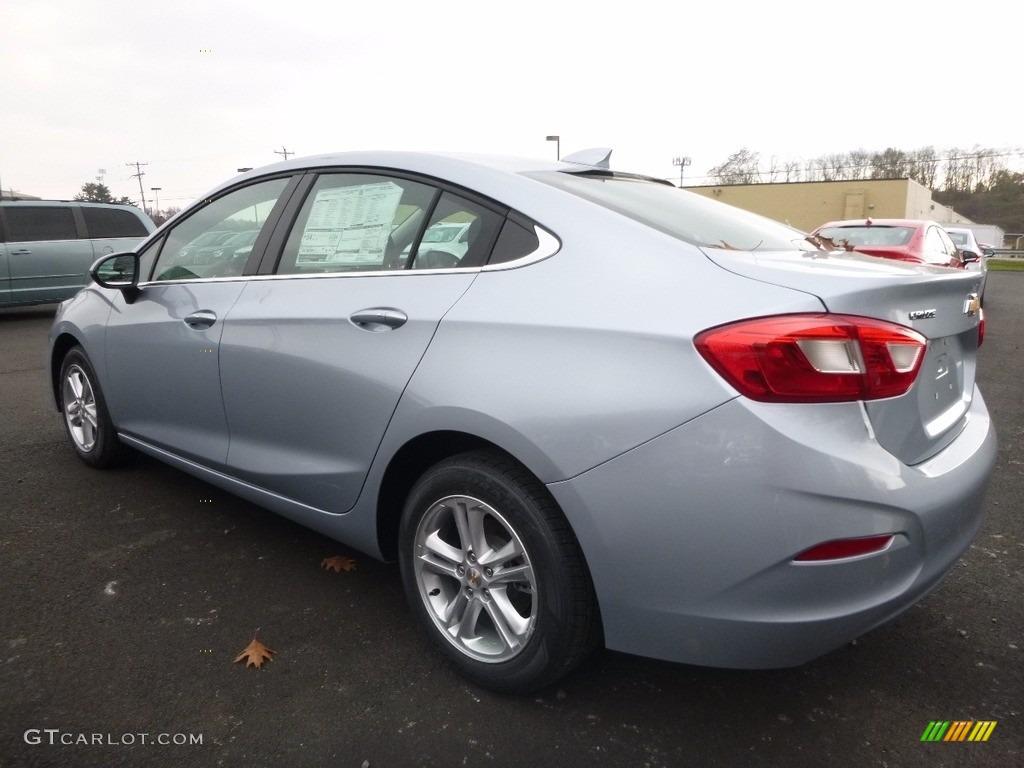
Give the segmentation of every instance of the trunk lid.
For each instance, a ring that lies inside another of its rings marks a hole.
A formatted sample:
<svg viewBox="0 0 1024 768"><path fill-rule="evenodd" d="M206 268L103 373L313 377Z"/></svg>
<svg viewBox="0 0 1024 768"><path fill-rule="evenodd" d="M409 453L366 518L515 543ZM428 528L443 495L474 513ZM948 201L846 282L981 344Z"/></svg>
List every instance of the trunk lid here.
<svg viewBox="0 0 1024 768"><path fill-rule="evenodd" d="M945 448L964 428L974 392L978 341L980 273L894 261L852 253L815 251L771 252L742 252L704 248L706 256L725 270L759 281L801 290L816 295L829 312L878 318L915 329L929 340L921 370L911 390L900 397L865 402L865 411L878 442L907 465L919 464Z"/></svg>

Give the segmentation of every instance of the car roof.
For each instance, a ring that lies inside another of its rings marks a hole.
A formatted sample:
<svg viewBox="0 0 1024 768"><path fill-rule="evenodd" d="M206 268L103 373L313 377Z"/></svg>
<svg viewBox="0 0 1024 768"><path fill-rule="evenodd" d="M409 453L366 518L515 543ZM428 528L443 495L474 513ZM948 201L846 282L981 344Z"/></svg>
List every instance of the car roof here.
<svg viewBox="0 0 1024 768"><path fill-rule="evenodd" d="M490 171L508 174L545 170L580 169L579 165L567 163L509 156L480 154L404 151L357 151L312 155L284 161L251 170L233 180L283 172L328 167L370 167L414 171L430 175L446 176L455 173Z"/></svg>
<svg viewBox="0 0 1024 768"><path fill-rule="evenodd" d="M822 229L826 227L882 226L899 226L911 228L917 228L938 223L928 220L922 220L879 218L866 219L844 220L830 222L821 225L818 229Z"/></svg>
<svg viewBox="0 0 1024 768"><path fill-rule="evenodd" d="M564 193L528 175L537 172L569 172L594 171L662 183L667 182L649 177L576 163L498 155L457 153L402 151L359 151L316 155L292 159L257 168L227 180L209 192L205 197L212 197L245 182L276 175L311 170L350 169L354 170L377 169L407 173L443 180L497 200L543 223L544 202L563 197Z"/></svg>
<svg viewBox="0 0 1024 768"><path fill-rule="evenodd" d="M130 209L141 212L137 206L117 203L104 203L87 201L67 200L51 200L47 199L33 200L5 200L0 200L0 205L14 207L29 207L38 206L59 207L70 207L72 206L94 208L119 209L121 210Z"/></svg>

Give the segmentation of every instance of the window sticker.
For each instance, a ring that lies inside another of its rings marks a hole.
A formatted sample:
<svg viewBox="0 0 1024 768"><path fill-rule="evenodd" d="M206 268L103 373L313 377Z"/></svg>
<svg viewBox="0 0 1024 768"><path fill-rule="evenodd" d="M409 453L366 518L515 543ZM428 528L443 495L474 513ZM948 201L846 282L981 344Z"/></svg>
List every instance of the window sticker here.
<svg viewBox="0 0 1024 768"><path fill-rule="evenodd" d="M319 190L312 205L299 248L296 264L381 264L394 218L403 193L402 187L388 181L362 185Z"/></svg>

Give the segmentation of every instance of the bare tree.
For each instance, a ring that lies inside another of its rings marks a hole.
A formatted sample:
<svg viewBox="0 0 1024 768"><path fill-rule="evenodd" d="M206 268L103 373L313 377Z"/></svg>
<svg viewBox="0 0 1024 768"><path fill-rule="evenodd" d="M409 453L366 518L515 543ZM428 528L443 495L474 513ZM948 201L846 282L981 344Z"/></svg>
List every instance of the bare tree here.
<svg viewBox="0 0 1024 768"><path fill-rule="evenodd" d="M872 167L872 153L862 148L848 152L848 172L845 178L853 180L860 180L869 178Z"/></svg>
<svg viewBox="0 0 1024 768"><path fill-rule="evenodd" d="M945 191L968 192L974 187L974 168L968 152L957 148L951 148L945 151L945 175L943 187Z"/></svg>
<svg viewBox="0 0 1024 768"><path fill-rule="evenodd" d="M760 158L759 154L744 147L731 155L725 162L709 169L709 175L716 183L726 185L749 184L757 183L761 180L759 166Z"/></svg>
<svg viewBox="0 0 1024 768"><path fill-rule="evenodd" d="M902 150L890 147L881 152L877 152L872 155L872 170L871 179L889 179L906 178L909 174L909 164L906 153Z"/></svg>

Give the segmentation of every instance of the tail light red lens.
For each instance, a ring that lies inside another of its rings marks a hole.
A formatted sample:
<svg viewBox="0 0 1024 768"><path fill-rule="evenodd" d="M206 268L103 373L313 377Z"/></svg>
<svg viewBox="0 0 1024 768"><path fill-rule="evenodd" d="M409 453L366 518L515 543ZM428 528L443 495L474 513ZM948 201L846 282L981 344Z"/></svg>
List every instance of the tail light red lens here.
<svg viewBox="0 0 1024 768"><path fill-rule="evenodd" d="M794 314L746 320L710 329L695 337L696 348L708 363L745 397L764 402L842 402L888 398L905 394L914 383L922 363L927 342L924 336L909 328L873 318L832 314Z"/></svg>

